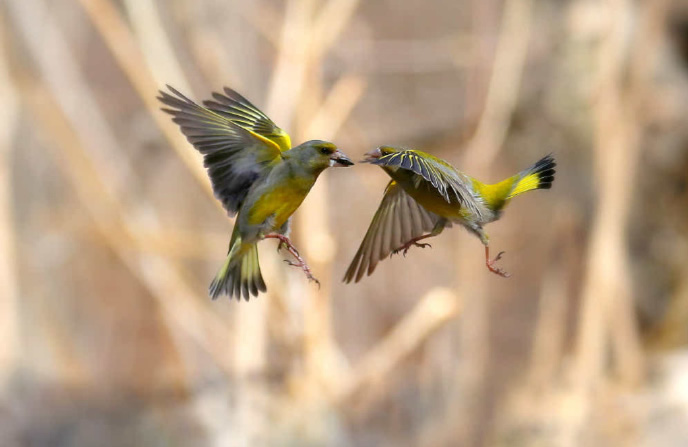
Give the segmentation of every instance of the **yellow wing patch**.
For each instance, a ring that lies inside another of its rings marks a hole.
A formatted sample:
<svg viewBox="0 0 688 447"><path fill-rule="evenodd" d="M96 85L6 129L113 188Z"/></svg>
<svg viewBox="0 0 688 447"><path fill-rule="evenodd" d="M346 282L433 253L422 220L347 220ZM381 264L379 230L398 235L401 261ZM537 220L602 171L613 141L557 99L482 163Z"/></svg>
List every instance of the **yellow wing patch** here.
<svg viewBox="0 0 688 447"><path fill-rule="evenodd" d="M279 135L272 135L268 138L276 143L282 151L286 151L292 148L290 136L286 132L282 131Z"/></svg>
<svg viewBox="0 0 688 447"><path fill-rule="evenodd" d="M274 139L268 138L253 131L247 128L243 128L248 132L255 138L259 140L269 147L281 152L284 150ZM288 135L286 139L289 139Z"/></svg>

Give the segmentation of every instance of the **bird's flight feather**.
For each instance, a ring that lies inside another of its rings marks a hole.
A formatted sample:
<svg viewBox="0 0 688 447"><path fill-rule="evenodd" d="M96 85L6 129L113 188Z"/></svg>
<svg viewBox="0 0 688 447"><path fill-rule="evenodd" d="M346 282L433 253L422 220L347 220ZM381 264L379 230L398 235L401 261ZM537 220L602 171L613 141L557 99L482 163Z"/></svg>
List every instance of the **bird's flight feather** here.
<svg viewBox="0 0 688 447"><path fill-rule="evenodd" d="M236 123L226 114L198 105L172 87L167 86L174 95L161 91L158 99L170 108L162 109L173 116L173 121L178 124L190 143L204 155L204 163L211 179L215 196L220 200L230 216L236 214L252 184L267 173L281 157L282 145L270 138L267 125L272 122L254 107L250 106L252 116L261 117L245 127ZM282 130L272 124L275 128L271 132L275 129Z"/></svg>
<svg viewBox="0 0 688 447"><path fill-rule="evenodd" d="M400 247L411 239L432 231L436 224L442 218L426 210L405 192L395 181L391 181L387 187L383 199L355 256L344 277L345 282L358 282L367 272L368 276L373 273L379 261L386 257L394 250Z"/></svg>
<svg viewBox="0 0 688 447"><path fill-rule="evenodd" d="M212 95L215 100L209 100L203 101L203 105L209 109L225 117L236 124L244 128L254 132L272 141L279 146L280 150L285 151L291 149L291 140L289 135L249 101L237 92L225 86L223 94L215 92Z"/></svg>

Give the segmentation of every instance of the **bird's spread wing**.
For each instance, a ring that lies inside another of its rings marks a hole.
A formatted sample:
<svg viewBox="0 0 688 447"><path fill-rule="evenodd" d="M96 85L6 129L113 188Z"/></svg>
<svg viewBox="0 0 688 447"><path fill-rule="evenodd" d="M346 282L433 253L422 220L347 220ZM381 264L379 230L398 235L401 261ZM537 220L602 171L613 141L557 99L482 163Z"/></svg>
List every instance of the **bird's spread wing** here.
<svg viewBox="0 0 688 447"><path fill-rule="evenodd" d="M480 210L466 182L452 166L442 160L415 150L403 150L370 161L370 163L381 166L397 167L409 170L420 176L434 187L444 198L447 202L451 202L453 194L462 205L471 211L479 214Z"/></svg>
<svg viewBox="0 0 688 447"><path fill-rule="evenodd" d="M214 92L213 95L214 100L207 100L203 102L204 106L242 127L258 134L272 141L279 146L282 151L290 150L291 146L290 136L278 126L248 100L232 89L225 87L224 94Z"/></svg>
<svg viewBox="0 0 688 447"><path fill-rule="evenodd" d="M373 165L396 167L409 170L418 175L431 184L442 196L447 202L451 202L453 195L458 202L476 216L483 214L467 184L468 180L462 177L453 166L443 160L415 150L409 149L387 155L370 161Z"/></svg>
<svg viewBox="0 0 688 447"><path fill-rule="evenodd" d="M421 236L432 231L440 217L426 210L407 194L395 181L391 181L388 185L381 203L355 256L344 277L345 282L357 282L366 274L372 274L378 262L386 257L394 250L402 246L413 238Z"/></svg>
<svg viewBox="0 0 688 447"><path fill-rule="evenodd" d="M204 155L204 164L208 171L215 195L223 204L230 216L236 213L254 181L268 172L281 157L281 148L276 142L253 130L237 125L226 117L195 103L173 88L168 86L173 95L161 91L158 99L170 108L161 109L173 116L173 121L178 124L190 143Z"/></svg>

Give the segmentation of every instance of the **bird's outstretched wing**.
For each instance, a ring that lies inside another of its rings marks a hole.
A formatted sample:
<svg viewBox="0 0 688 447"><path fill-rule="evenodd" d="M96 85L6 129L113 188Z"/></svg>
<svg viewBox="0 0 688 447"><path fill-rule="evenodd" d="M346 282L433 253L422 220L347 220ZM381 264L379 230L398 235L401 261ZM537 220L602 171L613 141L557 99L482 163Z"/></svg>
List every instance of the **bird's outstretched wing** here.
<svg viewBox="0 0 688 447"><path fill-rule="evenodd" d="M369 161L373 165L396 167L412 171L431 184L444 198L447 202L451 202L454 197L463 206L479 216L481 210L467 184L471 180L461 174L447 162L431 155L416 150L409 149L389 154Z"/></svg>
<svg viewBox="0 0 688 447"><path fill-rule="evenodd" d="M173 121L178 124L190 143L204 155L204 164L208 171L215 195L223 204L229 215L233 216L238 210L253 182L268 172L281 158L281 148L277 143L258 132L238 125L225 116L195 103L172 87L167 86L172 94L161 91L158 99L169 108L161 109L173 116Z"/></svg>
<svg viewBox="0 0 688 447"><path fill-rule="evenodd" d="M395 181L391 181L388 185L381 203L373 218L369 228L344 277L344 281L348 283L352 281L357 282L366 274L372 274L378 262L386 257L394 250L399 248L412 239L431 232L441 218L435 214L426 210L404 191Z"/></svg>
<svg viewBox="0 0 688 447"><path fill-rule="evenodd" d="M291 140L289 135L249 101L237 92L225 86L223 94L215 92L212 95L215 100L209 100L203 101L203 105L209 109L223 116L238 125L246 129L256 133L272 141L278 145L283 152L291 148Z"/></svg>

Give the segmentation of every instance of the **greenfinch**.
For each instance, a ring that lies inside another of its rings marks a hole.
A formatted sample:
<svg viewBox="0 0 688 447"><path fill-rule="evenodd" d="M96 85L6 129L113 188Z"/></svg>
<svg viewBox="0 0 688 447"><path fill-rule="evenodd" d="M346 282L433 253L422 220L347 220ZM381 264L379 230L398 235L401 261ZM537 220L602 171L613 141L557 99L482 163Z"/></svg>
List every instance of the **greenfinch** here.
<svg viewBox="0 0 688 447"><path fill-rule="evenodd" d="M514 196L536 189L550 189L554 178L556 164L552 155L546 156L525 170L496 184L485 184L457 170L446 161L417 150L382 146L366 154L365 162L380 166L392 179L387 186L381 203L357 252L344 277L345 282L357 282L366 274L372 274L379 261L392 254L401 252L405 255L411 246L425 247L430 245L419 241L439 234L454 223L460 224L478 237L485 246L485 261L488 270L505 278L510 275L494 265L505 252L500 252L494 259L490 259L489 248L489 238L482 226L500 218L504 208Z"/></svg>
<svg viewBox="0 0 688 447"><path fill-rule="evenodd" d="M225 88L223 93L213 93L213 99L205 101L201 107L173 88L168 86L171 94L160 90L159 100L168 107L161 109L170 114L188 140L203 156L216 198L220 200L230 217L236 215L226 260L209 286L209 294L214 299L223 294L239 299L267 291L260 269L257 248L258 241L268 238L279 239L278 252L284 245L297 261L289 264L302 268L308 279L317 282L310 269L288 238L291 217L307 195L318 177L326 168L336 166L349 166L354 163L331 142L312 140L292 148L290 137L247 99L231 89Z"/></svg>

